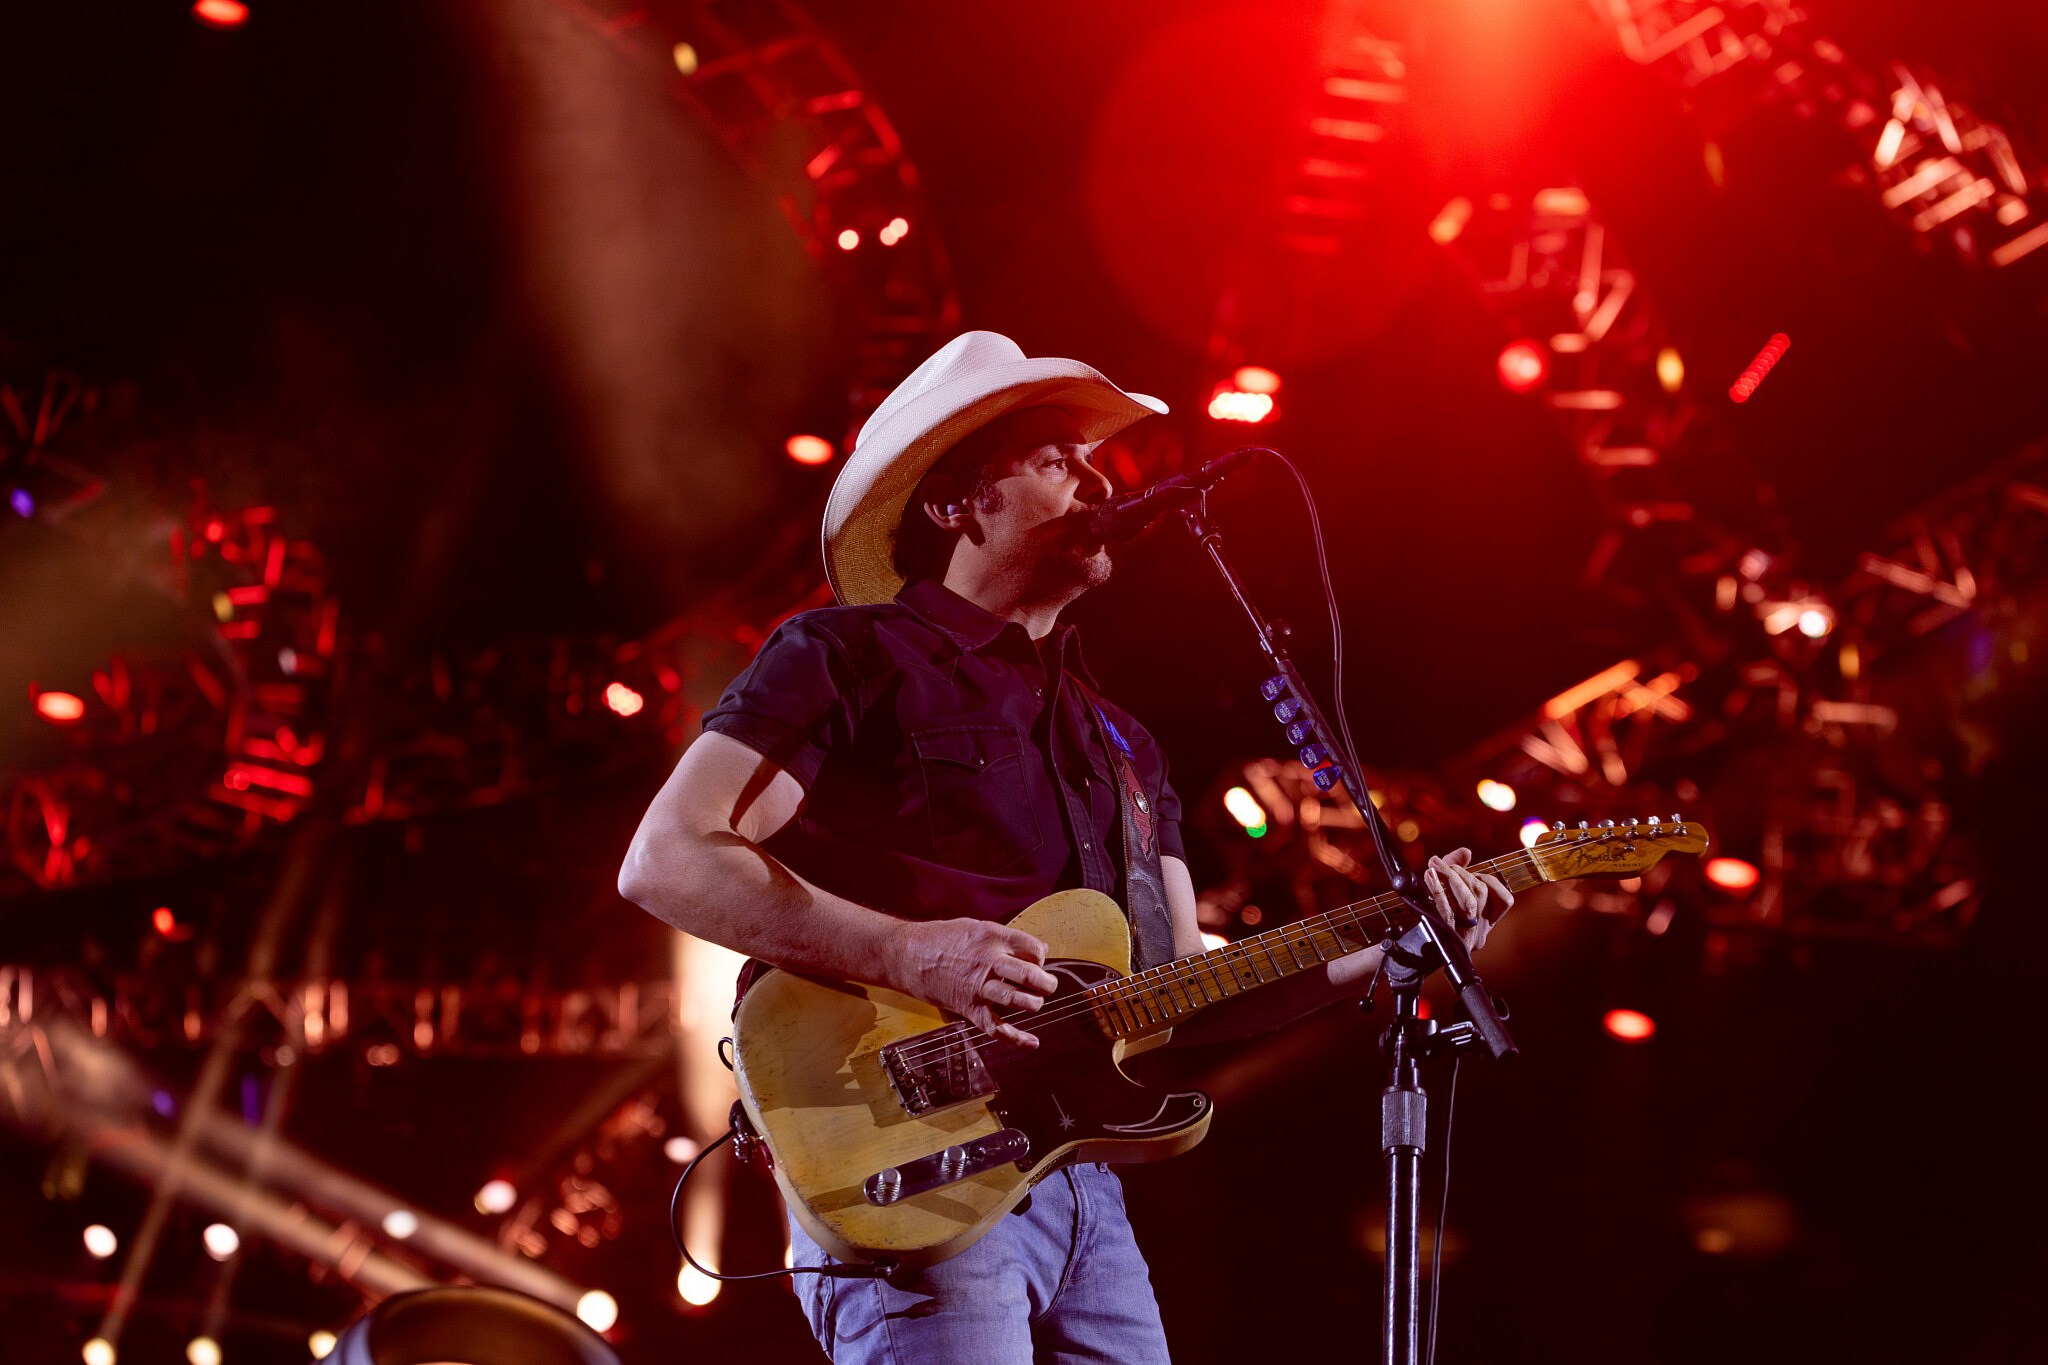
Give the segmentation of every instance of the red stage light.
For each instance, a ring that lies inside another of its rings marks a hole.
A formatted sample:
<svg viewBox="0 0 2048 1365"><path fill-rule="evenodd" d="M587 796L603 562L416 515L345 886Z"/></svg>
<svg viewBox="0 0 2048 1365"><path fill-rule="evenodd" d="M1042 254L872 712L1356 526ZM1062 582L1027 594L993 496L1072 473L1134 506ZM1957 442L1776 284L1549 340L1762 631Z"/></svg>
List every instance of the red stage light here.
<svg viewBox="0 0 2048 1365"><path fill-rule="evenodd" d="M878 239L882 245L891 247L901 241L909 233L909 222L900 216L890 220L877 234Z"/></svg>
<svg viewBox="0 0 2048 1365"><path fill-rule="evenodd" d="M1275 405L1271 394L1244 392L1225 387L1218 390L1212 397L1207 410L1210 417L1217 420L1256 423L1266 420L1274 411Z"/></svg>
<svg viewBox="0 0 2048 1365"><path fill-rule="evenodd" d="M606 689L604 696L607 706L617 714L623 717L629 717L640 712L644 706L644 699L640 693L620 682L613 682Z"/></svg>
<svg viewBox="0 0 2048 1365"><path fill-rule="evenodd" d="M1602 1023L1608 1034L1618 1040L1630 1043L1637 1043L1649 1040L1655 1034L1656 1025L1653 1019L1645 1013L1630 1009L1615 1009L1607 1012Z"/></svg>
<svg viewBox="0 0 2048 1365"><path fill-rule="evenodd" d="M152 913L152 925L156 932L162 936L169 937L175 933L178 927L173 911L168 906L159 906Z"/></svg>
<svg viewBox="0 0 2048 1365"><path fill-rule="evenodd" d="M1235 389L1250 394L1271 395L1277 393L1281 386L1281 377L1274 371L1264 366L1246 365L1238 368L1234 371L1231 382Z"/></svg>
<svg viewBox="0 0 2048 1365"><path fill-rule="evenodd" d="M1704 869L1707 879L1716 886L1726 890L1738 892L1750 890L1760 882L1760 871L1755 865L1740 859L1728 857L1719 857L1708 860Z"/></svg>
<svg viewBox="0 0 2048 1365"><path fill-rule="evenodd" d="M1497 361L1497 370L1501 384L1512 393L1526 394L1540 387L1547 379L1550 366L1547 352L1535 341L1519 339L1502 348Z"/></svg>
<svg viewBox="0 0 2048 1365"><path fill-rule="evenodd" d="M220 29L232 29L240 27L246 20L249 13L248 6L238 0L196 0L192 8L193 16L204 24Z"/></svg>
<svg viewBox="0 0 2048 1365"><path fill-rule="evenodd" d="M1785 333L1774 334L1730 389L1731 401L1745 403L1789 347L1789 338Z"/></svg>
<svg viewBox="0 0 2048 1365"><path fill-rule="evenodd" d="M84 717L85 708L83 700L78 696L62 691L46 691L35 696L36 711L45 719L56 724L71 724Z"/></svg>
<svg viewBox="0 0 2048 1365"><path fill-rule="evenodd" d="M837 243L841 249L849 252L857 248L860 242L860 235L856 229L848 228L841 231L837 237Z"/></svg>
<svg viewBox="0 0 2048 1365"><path fill-rule="evenodd" d="M798 463L808 465L819 465L827 463L834 457L835 449L831 442L814 435L800 434L789 437L785 445L786 453Z"/></svg>

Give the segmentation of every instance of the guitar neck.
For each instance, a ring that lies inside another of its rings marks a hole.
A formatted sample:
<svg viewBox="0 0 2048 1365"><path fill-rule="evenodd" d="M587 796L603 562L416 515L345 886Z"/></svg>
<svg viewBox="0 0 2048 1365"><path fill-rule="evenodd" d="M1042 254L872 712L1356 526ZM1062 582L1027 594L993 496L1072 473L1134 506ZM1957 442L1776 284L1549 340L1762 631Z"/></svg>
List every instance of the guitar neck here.
<svg viewBox="0 0 2048 1365"><path fill-rule="evenodd" d="M1182 958L1096 986L1087 993L1098 1023L1111 1039L1142 1037L1168 1029L1208 1006L1281 981L1405 932L1416 920L1414 909L1392 891L1196 955ZM1518 851L1476 865L1473 870L1495 874L1513 891L1521 891L1545 881L1529 851Z"/></svg>

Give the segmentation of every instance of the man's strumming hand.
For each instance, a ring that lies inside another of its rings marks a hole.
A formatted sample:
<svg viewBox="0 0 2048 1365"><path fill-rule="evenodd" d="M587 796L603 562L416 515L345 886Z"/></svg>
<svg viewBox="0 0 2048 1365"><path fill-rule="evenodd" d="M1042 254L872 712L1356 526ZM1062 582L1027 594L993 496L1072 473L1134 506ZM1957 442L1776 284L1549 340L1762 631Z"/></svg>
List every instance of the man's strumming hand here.
<svg viewBox="0 0 2048 1365"><path fill-rule="evenodd" d="M968 918L906 923L894 940L894 984L908 994L960 1014L985 1032L1022 1046L1037 1047L1037 1038L999 1017L997 1011L1034 1011L1042 1006L1047 995L1058 987L1057 979L1043 968L1048 945L1026 932L997 923Z"/></svg>

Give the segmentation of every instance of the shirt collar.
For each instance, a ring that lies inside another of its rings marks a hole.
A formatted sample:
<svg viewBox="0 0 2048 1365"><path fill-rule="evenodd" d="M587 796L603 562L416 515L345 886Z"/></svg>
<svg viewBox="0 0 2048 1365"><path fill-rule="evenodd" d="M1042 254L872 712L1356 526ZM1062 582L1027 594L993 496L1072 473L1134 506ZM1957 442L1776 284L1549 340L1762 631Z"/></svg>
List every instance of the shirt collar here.
<svg viewBox="0 0 2048 1365"><path fill-rule="evenodd" d="M988 648L1012 623L991 613L934 580L921 578L909 581L898 594L896 600L963 651L978 651ZM1077 634L1071 625L1057 624L1048 638L1067 670L1094 687L1094 681L1083 659Z"/></svg>

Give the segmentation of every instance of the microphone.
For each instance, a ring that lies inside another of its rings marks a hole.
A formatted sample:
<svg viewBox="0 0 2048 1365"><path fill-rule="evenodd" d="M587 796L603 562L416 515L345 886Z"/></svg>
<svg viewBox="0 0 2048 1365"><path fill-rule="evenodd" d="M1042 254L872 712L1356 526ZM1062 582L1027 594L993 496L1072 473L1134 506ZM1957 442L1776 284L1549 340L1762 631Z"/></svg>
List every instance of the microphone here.
<svg viewBox="0 0 2048 1365"><path fill-rule="evenodd" d="M1193 471L1172 475L1142 490L1097 504L1089 514L1089 531L1104 542L1128 542L1166 512L1194 503L1202 493L1255 455L1272 452L1262 447L1247 447L1228 452Z"/></svg>

